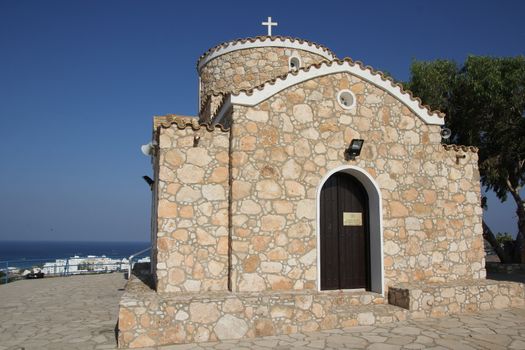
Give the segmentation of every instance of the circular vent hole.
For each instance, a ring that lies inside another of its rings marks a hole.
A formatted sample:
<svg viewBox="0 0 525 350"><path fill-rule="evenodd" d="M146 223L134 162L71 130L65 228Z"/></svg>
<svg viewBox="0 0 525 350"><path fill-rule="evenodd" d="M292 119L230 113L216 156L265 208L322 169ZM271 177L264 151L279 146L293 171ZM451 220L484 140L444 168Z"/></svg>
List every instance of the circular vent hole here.
<svg viewBox="0 0 525 350"><path fill-rule="evenodd" d="M349 90L343 90L338 93L338 102L342 108L347 109L351 109L355 104L355 97L353 93Z"/></svg>

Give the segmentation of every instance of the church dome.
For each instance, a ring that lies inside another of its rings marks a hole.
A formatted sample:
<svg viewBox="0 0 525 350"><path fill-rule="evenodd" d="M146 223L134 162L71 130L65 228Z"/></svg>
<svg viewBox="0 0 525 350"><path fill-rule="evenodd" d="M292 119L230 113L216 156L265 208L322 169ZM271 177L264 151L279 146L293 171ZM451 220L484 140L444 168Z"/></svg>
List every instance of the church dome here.
<svg viewBox="0 0 525 350"><path fill-rule="evenodd" d="M278 36L260 36L258 37L234 40L215 46L202 55L197 62L197 68L199 75L200 101L205 100L209 95L221 93L235 93L253 88L265 82L299 68L324 61L331 61L337 58L333 52L327 48L315 43L295 38Z"/></svg>

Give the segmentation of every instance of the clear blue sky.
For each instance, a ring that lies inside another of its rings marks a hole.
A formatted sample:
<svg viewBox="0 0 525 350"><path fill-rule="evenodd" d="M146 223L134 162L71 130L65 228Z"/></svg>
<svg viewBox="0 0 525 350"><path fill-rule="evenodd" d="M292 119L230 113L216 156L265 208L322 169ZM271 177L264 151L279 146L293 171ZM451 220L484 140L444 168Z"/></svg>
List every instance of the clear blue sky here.
<svg viewBox="0 0 525 350"><path fill-rule="evenodd" d="M304 38L328 46L341 58L347 56L388 72L398 79L407 81L411 59L427 60L446 57L461 62L468 54L512 56L525 53L524 1L313 1L309 4L305 1L114 1L110 0L52 1L0 0L0 183L0 240L149 240L150 191L140 176L151 173L149 159L140 153L139 146L151 140L152 116L166 113L195 114L197 101L196 59L207 49L227 40L266 34L260 23L269 15L279 23L273 34ZM488 221L495 231L516 232L513 202L503 209L491 197Z"/></svg>

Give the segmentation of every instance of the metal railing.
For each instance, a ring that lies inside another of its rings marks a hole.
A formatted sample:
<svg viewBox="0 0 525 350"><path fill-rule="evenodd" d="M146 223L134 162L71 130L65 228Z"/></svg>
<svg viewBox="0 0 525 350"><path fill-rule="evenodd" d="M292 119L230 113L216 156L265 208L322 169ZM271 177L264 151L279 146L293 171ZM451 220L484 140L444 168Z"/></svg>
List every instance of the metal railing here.
<svg viewBox="0 0 525 350"><path fill-rule="evenodd" d="M129 256L128 263L128 279L132 278L131 277L132 272L133 268L133 259L137 257L146 252L151 250L151 246L147 248L142 250Z"/></svg>
<svg viewBox="0 0 525 350"><path fill-rule="evenodd" d="M0 284L4 284L21 279L47 277L55 277L77 275L122 272L130 273L133 266L133 259L147 257L144 253L152 248L148 248L130 256L129 259L124 257L98 256L59 258L31 259L18 260L0 261ZM39 271L44 274L35 273Z"/></svg>

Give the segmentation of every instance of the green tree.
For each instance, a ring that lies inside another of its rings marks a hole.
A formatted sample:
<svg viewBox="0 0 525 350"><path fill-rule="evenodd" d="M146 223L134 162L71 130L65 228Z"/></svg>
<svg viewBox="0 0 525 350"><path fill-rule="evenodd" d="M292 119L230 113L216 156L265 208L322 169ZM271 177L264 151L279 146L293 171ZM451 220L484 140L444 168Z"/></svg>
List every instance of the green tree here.
<svg viewBox="0 0 525 350"><path fill-rule="evenodd" d="M512 242L513 240L512 235L506 232L504 233L500 233L500 232L496 234L496 239L499 245L503 247L507 242Z"/></svg>
<svg viewBox="0 0 525 350"><path fill-rule="evenodd" d="M479 147L479 165L482 185L488 190L492 190L502 202L510 195L516 204L518 233L516 239L516 253L512 260L525 262L525 199L520 194L525 182L525 56L498 58L474 56L469 56L462 66L458 66L455 62L444 60L429 62L413 61L411 68L411 79L406 85L415 95L420 97L424 103L447 114L446 125L453 131L449 142ZM486 235L492 235L491 243L497 241L489 230L484 230Z"/></svg>

